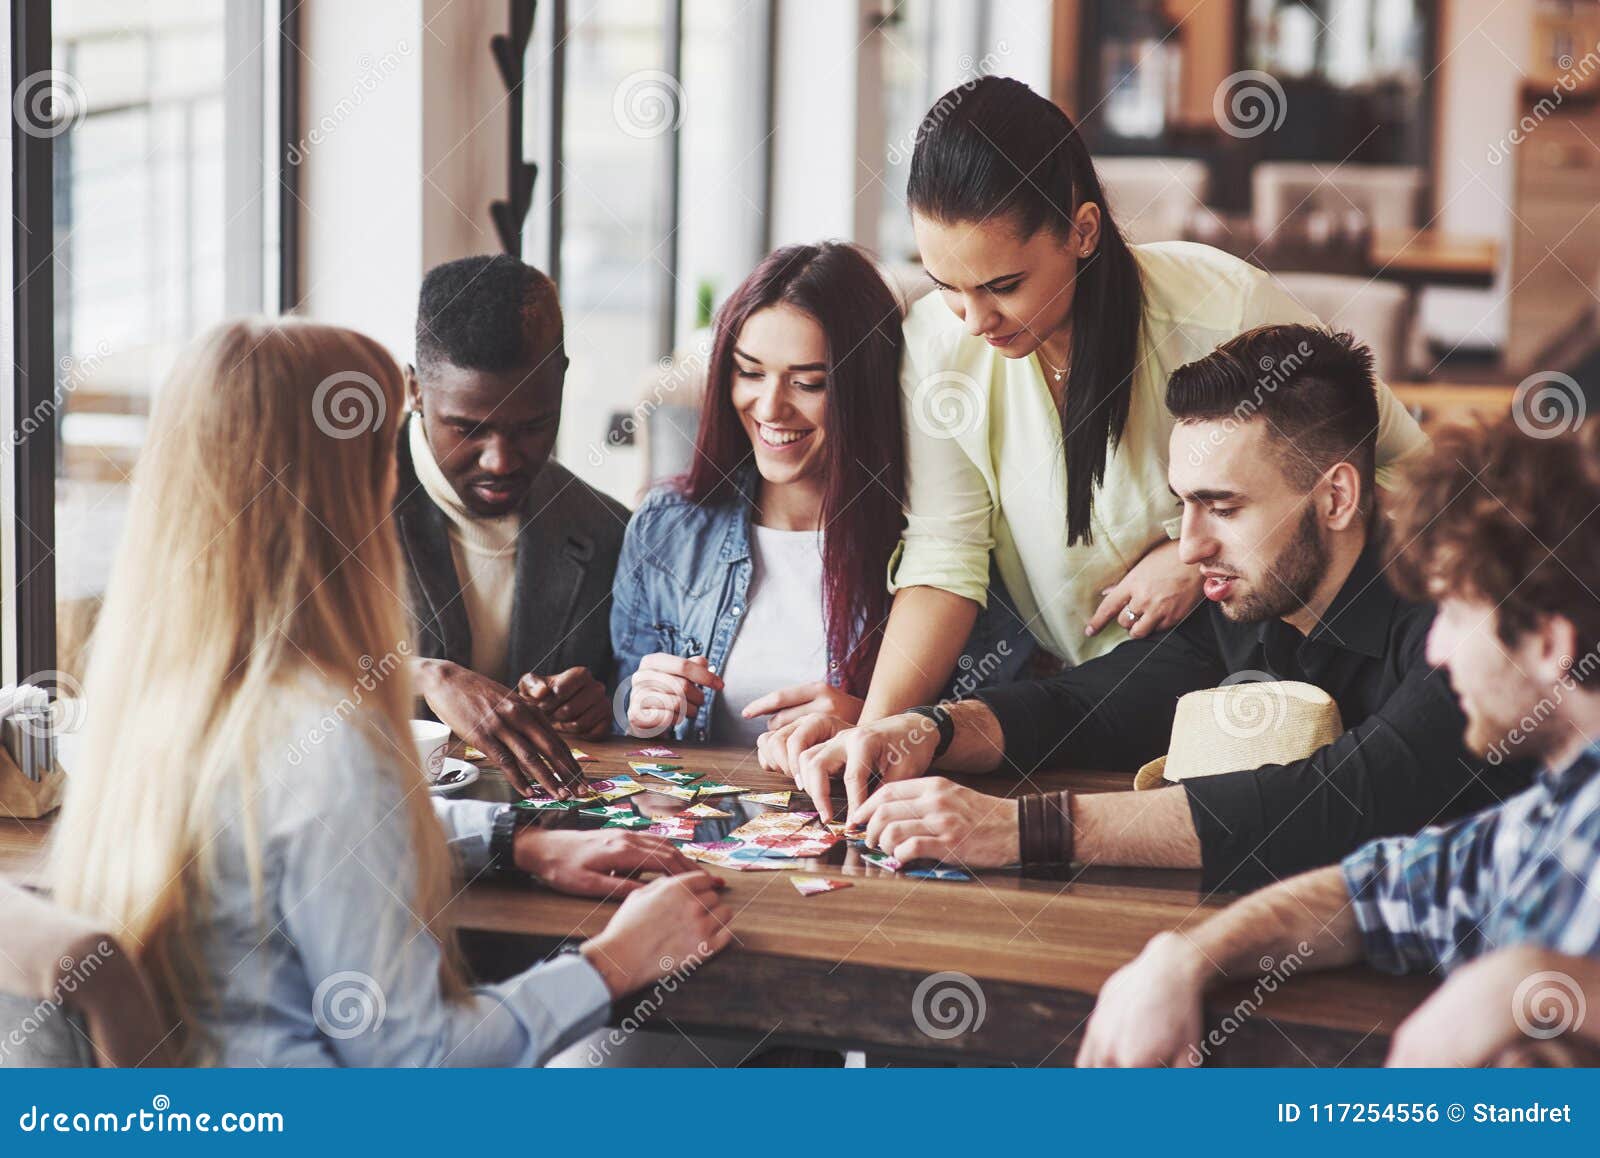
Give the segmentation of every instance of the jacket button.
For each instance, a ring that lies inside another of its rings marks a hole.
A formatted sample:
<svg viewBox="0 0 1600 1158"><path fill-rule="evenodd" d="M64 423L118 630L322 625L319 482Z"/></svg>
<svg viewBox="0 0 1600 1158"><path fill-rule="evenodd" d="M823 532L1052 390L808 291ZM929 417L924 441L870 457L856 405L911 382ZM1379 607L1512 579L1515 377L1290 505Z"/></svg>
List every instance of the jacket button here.
<svg viewBox="0 0 1600 1158"><path fill-rule="evenodd" d="M742 611L742 607L736 604L731 610L731 614L736 617L740 615Z"/></svg>

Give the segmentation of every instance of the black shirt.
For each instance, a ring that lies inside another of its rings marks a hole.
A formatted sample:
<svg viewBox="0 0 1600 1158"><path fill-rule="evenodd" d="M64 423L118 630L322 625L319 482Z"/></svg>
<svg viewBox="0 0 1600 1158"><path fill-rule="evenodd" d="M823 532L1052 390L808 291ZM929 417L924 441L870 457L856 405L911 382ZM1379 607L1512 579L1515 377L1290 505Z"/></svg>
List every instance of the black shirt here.
<svg viewBox="0 0 1600 1158"><path fill-rule="evenodd" d="M1205 888L1242 889L1338 860L1372 838L1414 831L1495 805L1528 785L1533 769L1525 763L1489 767L1462 746L1465 721L1445 673L1429 666L1424 653L1434 608L1401 600L1382 579L1379 547L1369 542L1318 626L1308 636L1279 619L1247 624L1231 622L1214 603L1205 602L1169 633L1125 643L1049 680L998 687L976 693L1001 723L1007 763L1025 774L1042 766L1132 770L1166 751L1177 699L1244 673L1313 684L1335 698L1347 732L1302 761L1182 781L1202 850Z"/></svg>

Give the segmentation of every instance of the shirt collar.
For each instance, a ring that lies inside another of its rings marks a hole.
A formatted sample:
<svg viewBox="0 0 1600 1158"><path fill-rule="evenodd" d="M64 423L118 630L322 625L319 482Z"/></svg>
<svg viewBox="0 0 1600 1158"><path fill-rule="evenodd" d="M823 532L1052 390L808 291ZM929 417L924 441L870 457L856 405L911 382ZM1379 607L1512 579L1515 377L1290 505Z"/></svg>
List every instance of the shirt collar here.
<svg viewBox="0 0 1600 1158"><path fill-rule="evenodd" d="M1318 623L1306 638L1375 658L1381 658L1388 650L1391 621L1400 601L1383 577L1381 544L1376 536L1369 533L1367 541L1346 579ZM1268 620L1261 625L1260 638L1264 641L1275 620Z"/></svg>
<svg viewBox="0 0 1600 1158"><path fill-rule="evenodd" d="M1560 769L1541 768L1537 778L1553 798L1559 799L1568 795L1587 782L1600 771L1600 742L1592 743Z"/></svg>

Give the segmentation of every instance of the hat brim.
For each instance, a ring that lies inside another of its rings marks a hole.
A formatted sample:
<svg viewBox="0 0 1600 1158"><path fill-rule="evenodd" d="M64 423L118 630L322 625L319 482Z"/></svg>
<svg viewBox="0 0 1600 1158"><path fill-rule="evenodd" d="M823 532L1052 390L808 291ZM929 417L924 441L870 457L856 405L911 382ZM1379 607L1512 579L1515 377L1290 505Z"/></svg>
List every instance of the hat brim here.
<svg viewBox="0 0 1600 1158"><path fill-rule="evenodd" d="M1134 790L1140 791L1169 786L1171 782L1167 781L1164 777L1164 771L1167 759L1167 755L1162 755L1144 765L1137 771L1133 783Z"/></svg>

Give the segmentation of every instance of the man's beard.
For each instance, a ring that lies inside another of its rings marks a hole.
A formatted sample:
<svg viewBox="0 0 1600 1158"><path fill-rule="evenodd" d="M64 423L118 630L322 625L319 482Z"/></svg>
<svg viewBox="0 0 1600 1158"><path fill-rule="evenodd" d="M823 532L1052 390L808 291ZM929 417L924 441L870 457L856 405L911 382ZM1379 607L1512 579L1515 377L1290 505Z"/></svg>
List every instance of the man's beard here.
<svg viewBox="0 0 1600 1158"><path fill-rule="evenodd" d="M1286 616L1306 606L1328 567L1329 552L1321 536L1313 506L1308 503L1304 508L1293 538L1269 565L1251 589L1236 599L1222 605L1222 611L1231 620L1242 623L1253 623Z"/></svg>

